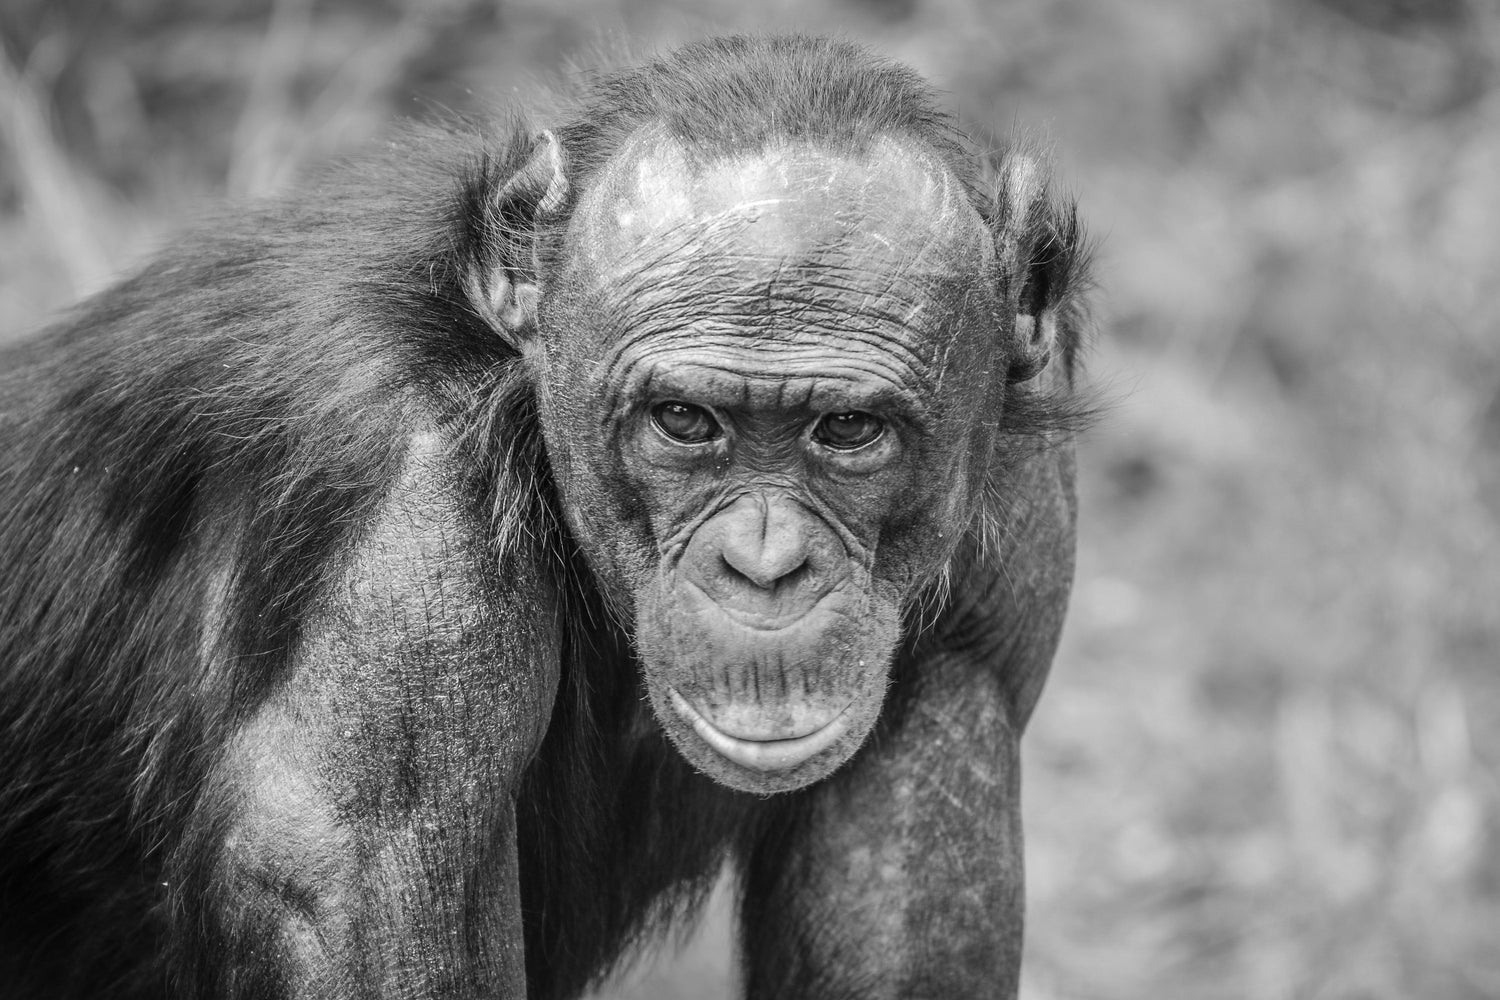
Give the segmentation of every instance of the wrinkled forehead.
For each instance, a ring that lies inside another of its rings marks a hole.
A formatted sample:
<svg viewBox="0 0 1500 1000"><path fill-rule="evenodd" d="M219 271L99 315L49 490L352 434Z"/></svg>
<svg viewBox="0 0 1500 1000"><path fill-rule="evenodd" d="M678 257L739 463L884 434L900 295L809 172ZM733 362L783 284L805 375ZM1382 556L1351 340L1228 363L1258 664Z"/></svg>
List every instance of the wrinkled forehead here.
<svg viewBox="0 0 1500 1000"><path fill-rule="evenodd" d="M648 130L632 138L593 181L574 215L571 234L578 261L597 283L627 279L645 269L709 257L732 258L747 280L754 280L755 272L849 262L870 273L977 277L989 272L993 251L984 226L958 179L937 157L914 142L877 136L857 155L842 154L797 141L744 154L701 160L675 141Z"/></svg>

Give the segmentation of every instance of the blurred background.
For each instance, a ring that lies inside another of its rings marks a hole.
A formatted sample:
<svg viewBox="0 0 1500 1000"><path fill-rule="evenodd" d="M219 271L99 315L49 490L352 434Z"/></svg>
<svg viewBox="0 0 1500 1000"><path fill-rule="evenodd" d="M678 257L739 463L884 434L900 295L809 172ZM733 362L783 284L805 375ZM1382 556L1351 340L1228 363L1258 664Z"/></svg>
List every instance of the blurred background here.
<svg viewBox="0 0 1500 1000"><path fill-rule="evenodd" d="M722 30L807 29L861 39L927 74L971 125L1045 134L1100 243L1100 337L1089 367L1111 408L1083 443L1080 575L1065 644L1025 744L1030 910L1023 996L1030 1000L1105 998L1490 998L1500 996L1500 367L1500 7L1491 0L1132 0L820 0L759 4L735 0L2 0L0 17L0 338L16 338L77 297L100 288L218 199L280 192L317 165L373 142L398 118L506 106L567 63L624 36L653 48ZM601 997L724 997L732 994L727 909L719 903L698 935L605 988Z"/></svg>

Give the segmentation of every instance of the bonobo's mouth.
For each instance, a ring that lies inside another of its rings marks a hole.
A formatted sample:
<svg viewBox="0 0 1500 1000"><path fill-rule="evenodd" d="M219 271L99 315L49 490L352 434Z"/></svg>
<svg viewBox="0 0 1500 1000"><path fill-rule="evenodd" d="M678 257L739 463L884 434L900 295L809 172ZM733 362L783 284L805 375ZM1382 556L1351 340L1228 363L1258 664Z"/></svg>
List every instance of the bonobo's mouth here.
<svg viewBox="0 0 1500 1000"><path fill-rule="evenodd" d="M848 729L848 705L826 724L800 736L782 739L762 740L745 739L729 735L712 724L686 699L674 688L669 688L671 703L675 711L691 725L697 735L721 756L744 767L763 772L788 770L812 758L837 742Z"/></svg>

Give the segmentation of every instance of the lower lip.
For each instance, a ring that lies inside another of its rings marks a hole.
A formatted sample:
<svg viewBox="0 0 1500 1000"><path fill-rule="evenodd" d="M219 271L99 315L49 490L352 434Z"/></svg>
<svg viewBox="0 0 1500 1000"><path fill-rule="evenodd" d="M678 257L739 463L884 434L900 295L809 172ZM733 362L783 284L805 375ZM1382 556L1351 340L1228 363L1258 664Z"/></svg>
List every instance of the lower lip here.
<svg viewBox="0 0 1500 1000"><path fill-rule="evenodd" d="M787 770L808 760L830 747L848 730L847 708L828 723L813 732L796 738L764 741L742 739L730 736L717 729L674 689L669 689L671 703L678 714L691 725L700 738L722 756L733 762L754 770L766 772Z"/></svg>

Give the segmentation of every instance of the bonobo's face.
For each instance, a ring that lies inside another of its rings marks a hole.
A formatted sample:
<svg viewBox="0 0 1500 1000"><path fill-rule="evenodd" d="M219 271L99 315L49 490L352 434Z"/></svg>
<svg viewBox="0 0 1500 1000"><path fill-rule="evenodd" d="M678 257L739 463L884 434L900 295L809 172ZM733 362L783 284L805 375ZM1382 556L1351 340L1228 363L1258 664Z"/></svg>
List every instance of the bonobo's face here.
<svg viewBox="0 0 1500 1000"><path fill-rule="evenodd" d="M760 793L796 788L825 776L855 752L877 719L906 611L951 555L987 465L1004 373L991 239L956 179L934 157L911 144L879 139L858 158L795 144L737 158L698 162L679 146L640 135L586 189L570 225L567 264L546 281L539 323L546 337L541 416L570 523L609 596L632 620L654 712L689 762L725 784Z"/></svg>

